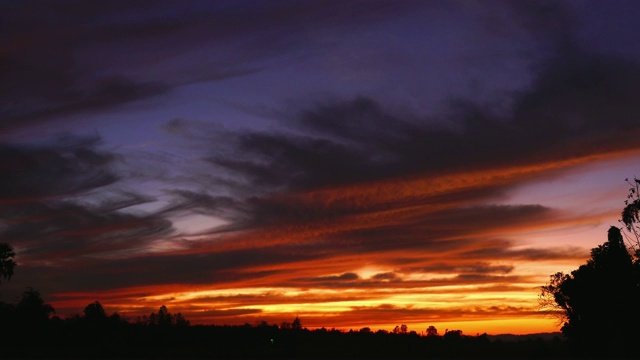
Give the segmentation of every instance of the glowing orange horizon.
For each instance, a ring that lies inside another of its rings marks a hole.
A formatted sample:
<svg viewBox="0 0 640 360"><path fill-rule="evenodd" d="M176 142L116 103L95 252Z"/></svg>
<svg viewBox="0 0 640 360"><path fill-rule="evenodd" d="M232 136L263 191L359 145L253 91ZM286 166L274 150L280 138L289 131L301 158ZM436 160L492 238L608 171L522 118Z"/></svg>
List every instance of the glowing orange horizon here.
<svg viewBox="0 0 640 360"><path fill-rule="evenodd" d="M422 332L432 324L442 333L447 329L451 330L458 329L469 335L486 333L491 334L507 333L520 334L558 331L557 320L534 308L527 308L532 296L518 298L521 288L511 293L511 304L521 303L525 307L501 306L499 302L490 298L497 296L504 299L506 292L476 292L477 299L471 301L484 301L485 307L463 305L459 306L446 300L451 298L452 289L442 290L441 294L433 293L431 305L423 301L422 308L408 303L421 296L407 288L404 304L402 291L393 288L375 290L376 295L371 296L352 289L343 291L264 288L247 289L196 290L183 287L181 292L162 293L171 288L167 287L136 289L114 293L79 293L57 294L58 300L52 303L58 308L59 315L69 309L79 309L90 303L89 299L105 299L103 304L108 312L116 311L133 322L138 317L147 316L164 303L172 313L182 312L193 324L220 325L241 325L247 323L254 325L263 321L278 325L286 321L291 322L296 315L301 318L304 326L310 329L323 328L333 328L348 331L368 327L374 331L379 329L389 331L402 324L408 325L410 331ZM306 303L298 297L302 293L310 293L314 300ZM253 295L252 302L245 304L239 298L243 295L249 298ZM152 296L138 296L150 292L161 293ZM387 293L387 297L377 298L380 293Z"/></svg>

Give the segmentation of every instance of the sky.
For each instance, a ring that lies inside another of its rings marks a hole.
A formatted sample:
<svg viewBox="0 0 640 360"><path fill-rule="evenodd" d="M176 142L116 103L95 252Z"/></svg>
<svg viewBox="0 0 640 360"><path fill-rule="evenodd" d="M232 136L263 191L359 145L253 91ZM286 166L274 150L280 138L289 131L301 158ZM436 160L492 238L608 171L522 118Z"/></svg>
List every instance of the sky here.
<svg viewBox="0 0 640 360"><path fill-rule="evenodd" d="M572 271L589 258L589 250L606 240L606 230L618 222L629 186L624 180L640 174L640 31L638 1L195 1L1 1L0 13L0 240L15 247L17 266L13 279L0 283L0 301L14 301L27 286L37 289L61 317L77 313L94 300L132 320L166 305L171 312L182 312L193 324L281 323L299 317L306 328L391 329L402 323L420 334L431 324L439 330L460 329L466 334L533 333L559 330L558 320L538 307L539 288L557 271Z"/></svg>

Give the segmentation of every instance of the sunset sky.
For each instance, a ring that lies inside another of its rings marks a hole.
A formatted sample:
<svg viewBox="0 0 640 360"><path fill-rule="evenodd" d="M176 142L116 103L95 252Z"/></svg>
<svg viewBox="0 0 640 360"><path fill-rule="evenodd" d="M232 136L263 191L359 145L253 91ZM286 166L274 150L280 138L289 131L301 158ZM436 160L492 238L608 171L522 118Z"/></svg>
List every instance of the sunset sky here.
<svg viewBox="0 0 640 360"><path fill-rule="evenodd" d="M299 316L305 327L390 329L402 323L419 333L432 324L440 331L458 328L466 334L528 333L560 330L556 319L537 309L539 288L557 271L570 271L587 260L591 248L605 241L607 229L617 223L629 187L624 180L640 174L640 2L634 1L232 1L0 1L0 241L14 245L18 266L11 281L0 283L0 300L11 302L28 286L38 289L61 317L80 312L94 300L132 320L164 305L197 324L281 323Z"/></svg>

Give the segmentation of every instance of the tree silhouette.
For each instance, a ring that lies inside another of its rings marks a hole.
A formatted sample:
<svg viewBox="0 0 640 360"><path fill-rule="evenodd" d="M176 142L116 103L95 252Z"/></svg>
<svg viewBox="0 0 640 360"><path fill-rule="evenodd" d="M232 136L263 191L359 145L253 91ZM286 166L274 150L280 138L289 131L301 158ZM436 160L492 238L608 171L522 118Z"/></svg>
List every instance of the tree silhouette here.
<svg viewBox="0 0 640 360"><path fill-rule="evenodd" d="M102 305L97 301L96 301L84 307L85 320L91 323L98 323L106 321L108 317Z"/></svg>
<svg viewBox="0 0 640 360"><path fill-rule="evenodd" d="M159 326L169 326L173 324L173 315L170 313L165 305L162 305L158 311L157 322Z"/></svg>
<svg viewBox="0 0 640 360"><path fill-rule="evenodd" d="M190 326L190 321L188 321L179 311L174 317L174 322L175 326L179 327L183 327Z"/></svg>
<svg viewBox="0 0 640 360"><path fill-rule="evenodd" d="M292 326L290 322L285 321L281 323L280 328L281 329L286 330L290 330Z"/></svg>
<svg viewBox="0 0 640 360"><path fill-rule="evenodd" d="M462 339L462 330L448 330L448 328L445 332L444 337L445 339L450 340L459 340L461 337Z"/></svg>
<svg viewBox="0 0 640 360"><path fill-rule="evenodd" d="M297 315L296 317L291 324L291 329L296 330L302 330L302 326L301 321Z"/></svg>
<svg viewBox="0 0 640 360"><path fill-rule="evenodd" d="M16 306L17 315L22 324L27 325L41 325L47 322L52 314L56 312L51 305L45 303L38 291L30 287L28 287L23 293L20 300Z"/></svg>
<svg viewBox="0 0 640 360"><path fill-rule="evenodd" d="M17 264L13 259L15 257L15 253L11 245L4 243L0 243L0 279L3 278L6 280L10 280L14 273L14 269Z"/></svg>
<svg viewBox="0 0 640 360"><path fill-rule="evenodd" d="M632 234L634 238L631 242L632 249L635 250L636 261L640 261L640 226L637 224L640 224L640 179L634 178L633 182L625 179L631 186L629 189L629 193L625 202L625 206L621 214L621 221L627 230Z"/></svg>
<svg viewBox="0 0 640 360"><path fill-rule="evenodd" d="M157 326L161 327L180 326L182 327L191 325L190 323L180 312L175 315L170 313L165 305L162 305L157 313L151 313L148 319L145 317L138 319L138 323L144 325Z"/></svg>
<svg viewBox="0 0 640 360"><path fill-rule="evenodd" d="M541 306L555 306L564 322L562 330L566 336L584 349L596 344L606 343L611 352L613 344L625 343L637 336L638 330L626 330L637 329L639 315L634 310L640 299L638 287L639 273L624 242L620 229L612 226L608 232L608 241L591 250L591 259L569 274L557 273L551 276L550 282L541 288Z"/></svg>
<svg viewBox="0 0 640 360"><path fill-rule="evenodd" d="M437 336L438 334L438 332L435 326L431 325L427 328L426 332L427 336Z"/></svg>

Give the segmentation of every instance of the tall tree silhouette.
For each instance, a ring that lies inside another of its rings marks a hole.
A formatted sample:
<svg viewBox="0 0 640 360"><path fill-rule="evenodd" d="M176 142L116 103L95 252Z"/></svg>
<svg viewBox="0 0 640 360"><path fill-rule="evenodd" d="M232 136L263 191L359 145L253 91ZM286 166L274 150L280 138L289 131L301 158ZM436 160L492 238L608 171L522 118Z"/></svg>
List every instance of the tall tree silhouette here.
<svg viewBox="0 0 640 360"><path fill-rule="evenodd" d="M297 315L296 317L291 324L291 329L296 330L302 330L302 325L301 321Z"/></svg>
<svg viewBox="0 0 640 360"><path fill-rule="evenodd" d="M173 322L173 315L170 313L165 305L162 305L159 310L157 314L157 325L162 326L171 326Z"/></svg>
<svg viewBox="0 0 640 360"><path fill-rule="evenodd" d="M3 278L6 280L10 280L14 273L14 269L17 264L14 260L15 253L11 245L4 243L0 243L0 279Z"/></svg>
<svg viewBox="0 0 640 360"><path fill-rule="evenodd" d="M639 273L625 244L620 229L612 226L608 232L608 241L591 250L591 259L569 274L557 273L551 276L550 282L541 288L541 302L545 305L555 304L564 320L562 331L571 340L583 349L588 349L598 344L600 349L612 353L623 350L638 334L638 321L640 317L634 310L640 300L638 287Z"/></svg>

